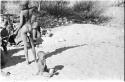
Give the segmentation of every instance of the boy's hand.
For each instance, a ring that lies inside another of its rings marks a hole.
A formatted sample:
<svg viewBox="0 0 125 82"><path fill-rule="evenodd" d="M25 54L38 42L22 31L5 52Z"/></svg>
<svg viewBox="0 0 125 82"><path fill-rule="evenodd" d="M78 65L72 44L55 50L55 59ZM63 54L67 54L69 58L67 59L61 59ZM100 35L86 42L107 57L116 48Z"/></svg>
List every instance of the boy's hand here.
<svg viewBox="0 0 125 82"><path fill-rule="evenodd" d="M17 35L18 33L17 29L13 34L13 35Z"/></svg>

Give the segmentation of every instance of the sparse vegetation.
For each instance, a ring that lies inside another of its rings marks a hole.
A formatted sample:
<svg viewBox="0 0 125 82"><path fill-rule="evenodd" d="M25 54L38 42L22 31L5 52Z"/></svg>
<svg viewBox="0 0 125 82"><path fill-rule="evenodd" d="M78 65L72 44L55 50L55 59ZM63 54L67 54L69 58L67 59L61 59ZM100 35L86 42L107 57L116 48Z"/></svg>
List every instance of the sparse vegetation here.
<svg viewBox="0 0 125 82"><path fill-rule="evenodd" d="M41 1L41 14L39 18L40 18L40 21L39 21L42 27L47 28L54 28L52 27L68 24L73 22L76 23L82 23L86 24L89 23L96 24L100 24L108 21L109 19L109 17L105 17L101 15L103 12L105 10L97 6L98 2L99 1L81 1L77 2L71 7L69 6L70 2L68 1L64 1L58 0L60 1ZM38 1L34 1L30 6L38 6ZM16 8L15 11L16 13ZM16 3L18 3L17 1ZM7 8L6 10L8 10ZM15 5L15 2L14 3Z"/></svg>
<svg viewBox="0 0 125 82"><path fill-rule="evenodd" d="M41 11L46 11L46 15L47 13L46 17L45 15L42 17L40 18L48 21L41 21L41 24L46 26L43 27L51 27L49 28L65 24L72 23L70 22L79 23L86 23L99 24L107 22L110 18L109 17L105 17L101 15L103 13L104 9L99 7L98 7L97 3L98 5L98 1L84 1L76 2L73 7L68 6L70 2L64 1L43 1L41 5ZM65 19L67 20L64 20Z"/></svg>

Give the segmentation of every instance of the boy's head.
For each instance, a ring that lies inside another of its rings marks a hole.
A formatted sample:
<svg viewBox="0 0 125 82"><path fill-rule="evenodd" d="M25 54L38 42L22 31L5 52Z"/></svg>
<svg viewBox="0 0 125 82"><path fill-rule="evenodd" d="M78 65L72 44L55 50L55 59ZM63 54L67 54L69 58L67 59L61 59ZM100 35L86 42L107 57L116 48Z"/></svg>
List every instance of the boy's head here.
<svg viewBox="0 0 125 82"><path fill-rule="evenodd" d="M22 10L28 9L29 1L27 0L26 1L22 1L20 5Z"/></svg>
<svg viewBox="0 0 125 82"><path fill-rule="evenodd" d="M46 53L42 51L40 51L37 53L38 59L42 60L46 58L45 57Z"/></svg>

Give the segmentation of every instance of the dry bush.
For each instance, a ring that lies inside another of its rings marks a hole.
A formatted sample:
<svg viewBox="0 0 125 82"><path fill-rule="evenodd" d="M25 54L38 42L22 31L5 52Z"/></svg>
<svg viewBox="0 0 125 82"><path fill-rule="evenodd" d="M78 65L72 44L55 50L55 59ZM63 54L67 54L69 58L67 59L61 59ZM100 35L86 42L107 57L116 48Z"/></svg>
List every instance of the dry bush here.
<svg viewBox="0 0 125 82"><path fill-rule="evenodd" d="M62 2L62 0L54 1L48 1L40 0L41 2L41 7L39 19L39 23L40 23L42 27L47 28L51 28L57 26L62 25L61 22L65 22L63 20L64 17L67 21L71 21L71 20L75 22L76 23L86 23L99 24L103 23L108 22L110 18L108 17L104 17L106 16L101 15L104 11L105 9L104 8L99 6L98 3L99 5L98 1L79 1L75 3L72 7L69 6L70 2L68 1L63 0ZM12 2L11 4L8 2L7 1L8 7L7 5L5 11L6 9L9 13L13 13L18 14L17 11L19 11L18 5L17 4L21 3L17 1L18 2ZM38 6L39 1L30 1L30 8L31 6L35 6L39 7ZM10 6L12 7L9 7Z"/></svg>
<svg viewBox="0 0 125 82"><path fill-rule="evenodd" d="M76 23L86 23L99 24L104 23L109 21L110 19L111 18L100 15L104 12L104 9L105 11L104 7L100 7L98 4L100 3L97 1L80 1L76 2L72 7L67 6L69 5L69 2L65 1L43 1L41 5L41 7L42 5L41 10L47 11L46 12L50 17L51 18L52 15L53 18L52 19L49 19L49 20L53 21L56 19L57 21L55 22L59 23L60 20L58 19L66 17L65 18L68 20L72 20ZM51 22L46 24L53 25L51 24L49 24L54 22ZM46 19L47 21L48 19L46 16ZM56 25L56 24L52 24L54 25ZM59 25L61 25L60 23Z"/></svg>
<svg viewBox="0 0 125 82"><path fill-rule="evenodd" d="M75 19L75 22L84 23L88 23L99 24L105 22L107 22L110 18L109 17L105 17L101 15L104 11L105 10L104 7L101 7L97 4L100 2L96 1L79 1L81 2L76 2L73 7L74 14L73 15L73 19Z"/></svg>

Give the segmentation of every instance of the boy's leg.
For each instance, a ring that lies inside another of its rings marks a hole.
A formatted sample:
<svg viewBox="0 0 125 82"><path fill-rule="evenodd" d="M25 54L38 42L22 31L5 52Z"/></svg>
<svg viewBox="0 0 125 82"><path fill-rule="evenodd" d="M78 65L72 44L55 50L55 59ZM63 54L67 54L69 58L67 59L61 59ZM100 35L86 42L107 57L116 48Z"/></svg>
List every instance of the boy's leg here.
<svg viewBox="0 0 125 82"><path fill-rule="evenodd" d="M22 38L24 45L24 49L26 60L27 64L29 64L28 54L27 41L27 35L24 33L22 33Z"/></svg>
<svg viewBox="0 0 125 82"><path fill-rule="evenodd" d="M40 38L41 36L40 26L38 26L37 29L37 38Z"/></svg>
<svg viewBox="0 0 125 82"><path fill-rule="evenodd" d="M36 38L37 32L36 28L33 28L32 33L33 31L32 35L33 33L33 39L35 42Z"/></svg>
<svg viewBox="0 0 125 82"><path fill-rule="evenodd" d="M33 57L34 55L35 63L37 61L36 56L36 52L34 44L32 37L32 35L28 36L32 49Z"/></svg>
<svg viewBox="0 0 125 82"><path fill-rule="evenodd" d="M32 29L33 34L32 32L33 36L33 40L36 40L37 38L37 34L38 22L34 22L32 26L33 30Z"/></svg>
<svg viewBox="0 0 125 82"><path fill-rule="evenodd" d="M7 52L7 43L3 41L2 42L2 46L5 53L5 54L9 54Z"/></svg>
<svg viewBox="0 0 125 82"><path fill-rule="evenodd" d="M7 54L8 56L7 47L7 46L3 46L3 48L6 56Z"/></svg>
<svg viewBox="0 0 125 82"><path fill-rule="evenodd" d="M41 34L40 27L38 25L37 32L37 44L39 47L39 44L42 44L43 40L41 36Z"/></svg>

